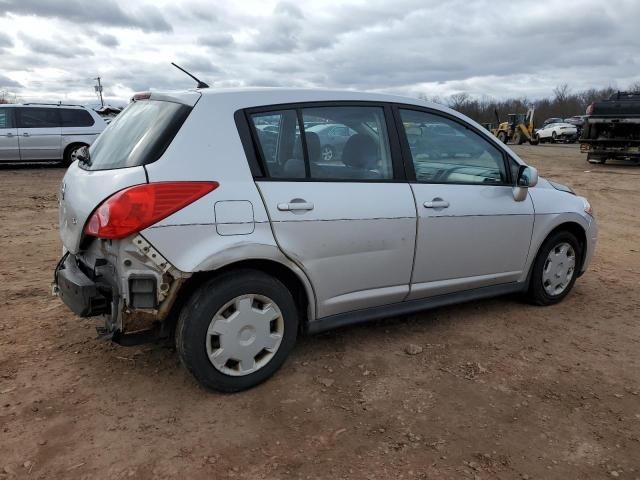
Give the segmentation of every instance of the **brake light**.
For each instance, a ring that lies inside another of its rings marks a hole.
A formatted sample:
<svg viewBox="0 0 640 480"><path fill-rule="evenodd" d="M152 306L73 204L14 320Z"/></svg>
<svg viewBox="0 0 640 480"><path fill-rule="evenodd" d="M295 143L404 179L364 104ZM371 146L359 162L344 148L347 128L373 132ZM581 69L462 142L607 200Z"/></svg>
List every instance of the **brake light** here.
<svg viewBox="0 0 640 480"><path fill-rule="evenodd" d="M150 99L151 95L151 92L141 92L133 95L132 100L133 101L147 100Z"/></svg>
<svg viewBox="0 0 640 480"><path fill-rule="evenodd" d="M219 182L185 182L162 182L139 185L127 188L116 193L100 204L90 217L85 227L84 233L96 237L106 239L121 239L156 223L190 204L219 187Z"/></svg>

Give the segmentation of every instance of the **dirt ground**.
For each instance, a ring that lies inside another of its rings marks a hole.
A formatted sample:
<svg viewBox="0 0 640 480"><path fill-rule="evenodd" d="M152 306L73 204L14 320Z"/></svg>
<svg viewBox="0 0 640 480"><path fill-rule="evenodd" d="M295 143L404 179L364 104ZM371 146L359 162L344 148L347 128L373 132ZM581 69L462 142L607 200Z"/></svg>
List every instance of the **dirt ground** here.
<svg viewBox="0 0 640 480"><path fill-rule="evenodd" d="M262 386L242 394L226 395L204 392L178 364L174 351L161 346L122 347L96 340L95 322L75 318L50 292L53 268L62 250L57 231L56 193L64 171L60 168L0 168L0 478L219 478L260 479L292 478L453 479L571 479L604 478L640 479L640 191L640 166L588 165L576 146L518 147L519 153L545 176L570 185L592 201L600 227L599 245L591 267L562 304L545 308L529 306L514 298L502 298L435 310L407 318L392 319L302 339L281 372ZM404 352L408 344L418 344L424 351L414 356Z"/></svg>

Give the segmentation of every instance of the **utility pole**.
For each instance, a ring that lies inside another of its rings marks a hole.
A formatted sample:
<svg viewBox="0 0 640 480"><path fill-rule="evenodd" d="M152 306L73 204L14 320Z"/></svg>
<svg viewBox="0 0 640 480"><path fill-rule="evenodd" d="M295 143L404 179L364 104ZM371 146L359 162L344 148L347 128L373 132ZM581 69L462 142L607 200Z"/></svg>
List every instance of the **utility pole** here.
<svg viewBox="0 0 640 480"><path fill-rule="evenodd" d="M101 107L104 107L103 94L102 96L103 88L101 84L101 77L96 77L95 80L97 81L97 85L95 85L94 90L95 88L95 92L99 94L101 105Z"/></svg>

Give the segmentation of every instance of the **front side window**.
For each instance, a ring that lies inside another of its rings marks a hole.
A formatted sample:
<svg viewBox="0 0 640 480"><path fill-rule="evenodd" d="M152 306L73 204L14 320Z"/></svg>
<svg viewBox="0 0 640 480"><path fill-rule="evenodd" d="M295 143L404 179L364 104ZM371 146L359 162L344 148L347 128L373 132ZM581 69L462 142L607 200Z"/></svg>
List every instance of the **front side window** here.
<svg viewBox="0 0 640 480"><path fill-rule="evenodd" d="M59 112L54 108L23 107L25 108L17 108L18 116L18 126L21 128L52 128L60 126L60 121Z"/></svg>
<svg viewBox="0 0 640 480"><path fill-rule="evenodd" d="M401 109L400 113L406 137L410 150L417 181L432 183L493 184L502 184L507 182L507 174L502 152L494 145L477 133L457 122L441 116L425 112Z"/></svg>
<svg viewBox="0 0 640 480"><path fill-rule="evenodd" d="M13 119L13 108L0 108L0 129L10 128L14 128Z"/></svg>
<svg viewBox="0 0 640 480"><path fill-rule="evenodd" d="M251 114L263 161L270 177L299 179L303 178L319 180L381 180L393 178L392 162L383 107L353 106L330 106ZM302 117L304 136L302 140L298 117Z"/></svg>

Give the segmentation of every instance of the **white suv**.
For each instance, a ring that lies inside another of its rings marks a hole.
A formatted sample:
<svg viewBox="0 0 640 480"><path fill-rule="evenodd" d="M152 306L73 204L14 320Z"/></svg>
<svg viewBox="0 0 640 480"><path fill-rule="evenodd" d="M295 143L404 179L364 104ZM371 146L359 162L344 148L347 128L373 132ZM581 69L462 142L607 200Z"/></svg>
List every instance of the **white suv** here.
<svg viewBox="0 0 640 480"><path fill-rule="evenodd" d="M75 160L78 152L84 147L91 145L96 138L106 127L104 120L93 110L78 105L46 104L32 104L12 104L0 105L0 163L56 161L69 165Z"/></svg>
<svg viewBox="0 0 640 480"><path fill-rule="evenodd" d="M279 89L247 90L201 90L178 93L137 94L126 110L113 121L85 155L67 170L60 192L60 233L66 252L56 269L54 290L75 313L84 317L104 315L103 335L125 345L159 337L174 338L181 361L204 387L236 392L264 381L282 365L299 335L448 304L522 291L536 304L553 304L564 298L587 267L596 243L596 225L589 203L565 186L541 179L508 148L473 121L449 109L414 99L366 93ZM343 127L344 135L319 135L323 124ZM321 155L331 144L333 156Z"/></svg>

